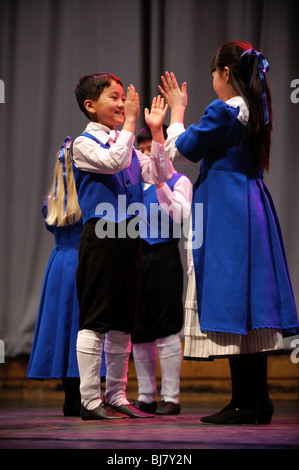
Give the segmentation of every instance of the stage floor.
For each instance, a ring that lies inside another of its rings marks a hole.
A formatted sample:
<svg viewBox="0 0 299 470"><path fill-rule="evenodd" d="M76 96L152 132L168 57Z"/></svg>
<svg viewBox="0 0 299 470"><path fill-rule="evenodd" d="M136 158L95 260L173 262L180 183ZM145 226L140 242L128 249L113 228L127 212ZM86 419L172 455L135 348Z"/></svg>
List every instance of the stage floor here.
<svg viewBox="0 0 299 470"><path fill-rule="evenodd" d="M217 403L207 404L191 402L186 398L181 402L182 408L181 414L177 416L159 417L143 419L108 420L83 422L79 417L67 418L63 416L60 403L53 403L48 405L44 403L17 403L13 401L0 404L0 449L105 449L105 458L118 458L113 450L144 449L151 450L151 454L164 449L183 456L188 454L187 450L200 449L299 449L299 402L280 401L274 402L275 410L271 425L249 425L219 426L205 425L199 422L200 417L217 411L227 403ZM163 462L156 461L156 466L163 466Z"/></svg>

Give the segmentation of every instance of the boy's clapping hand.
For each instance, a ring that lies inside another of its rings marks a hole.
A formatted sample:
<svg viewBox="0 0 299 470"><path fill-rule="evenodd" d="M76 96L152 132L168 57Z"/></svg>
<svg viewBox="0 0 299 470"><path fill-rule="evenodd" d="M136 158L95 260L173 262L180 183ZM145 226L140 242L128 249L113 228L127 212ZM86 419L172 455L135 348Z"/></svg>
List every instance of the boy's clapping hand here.
<svg viewBox="0 0 299 470"><path fill-rule="evenodd" d="M131 84L127 89L127 92L125 104L125 121L123 129L127 130L134 133L135 129L135 125L137 120L139 116L140 105L139 104L139 96L135 89L134 85Z"/></svg>
<svg viewBox="0 0 299 470"><path fill-rule="evenodd" d="M160 95L153 98L151 109L145 108L144 113L146 123L150 127L153 139L153 140L162 144L164 143L164 137L162 128L168 107L169 106L164 104L164 98Z"/></svg>

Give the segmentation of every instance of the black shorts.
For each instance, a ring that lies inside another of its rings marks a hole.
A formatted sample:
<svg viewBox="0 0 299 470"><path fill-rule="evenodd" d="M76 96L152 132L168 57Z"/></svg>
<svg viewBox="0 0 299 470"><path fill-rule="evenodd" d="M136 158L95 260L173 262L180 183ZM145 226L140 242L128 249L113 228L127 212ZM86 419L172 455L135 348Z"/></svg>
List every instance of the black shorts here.
<svg viewBox="0 0 299 470"><path fill-rule="evenodd" d="M103 334L111 330L117 330L130 334L135 327L140 297L142 249L140 238L117 238L117 233L115 238L98 238L95 232L95 225L99 219L91 219L84 224L80 240L79 251L79 262L77 270L77 289L80 313L79 314L79 329L89 329ZM114 224L117 231L118 224Z"/></svg>
<svg viewBox="0 0 299 470"><path fill-rule="evenodd" d="M143 241L142 246L143 257L141 301L137 324L136 328L132 334L132 343L152 342L159 338L165 337L180 332L183 325L183 303L182 299L183 291L183 270L178 246L175 242L150 245Z"/></svg>

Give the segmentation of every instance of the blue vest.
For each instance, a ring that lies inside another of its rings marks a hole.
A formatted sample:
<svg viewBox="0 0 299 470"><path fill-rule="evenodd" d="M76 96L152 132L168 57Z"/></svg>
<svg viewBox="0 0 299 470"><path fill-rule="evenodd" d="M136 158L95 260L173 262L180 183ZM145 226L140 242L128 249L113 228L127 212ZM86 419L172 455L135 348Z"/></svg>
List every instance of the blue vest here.
<svg viewBox="0 0 299 470"><path fill-rule="evenodd" d="M141 238L151 245L164 242L169 242L174 241L178 243L181 237L181 228L182 224L175 223L170 215L169 215L160 207L156 191L156 185L151 185L144 193L144 205L146 209L148 224L146 232L141 231ZM176 183L182 175L175 173L170 180L166 181L166 182L172 191Z"/></svg>
<svg viewBox="0 0 299 470"><path fill-rule="evenodd" d="M133 148L131 164L129 167L116 174L103 174L86 171L79 169L73 164L73 169L79 205L81 209L84 225L89 218L104 218L115 222L119 222L132 216L129 212L129 205L136 203L142 204L143 198L141 179L140 163L134 148ZM80 135L90 138L105 148L109 148L109 145L105 145L92 135L86 132Z"/></svg>

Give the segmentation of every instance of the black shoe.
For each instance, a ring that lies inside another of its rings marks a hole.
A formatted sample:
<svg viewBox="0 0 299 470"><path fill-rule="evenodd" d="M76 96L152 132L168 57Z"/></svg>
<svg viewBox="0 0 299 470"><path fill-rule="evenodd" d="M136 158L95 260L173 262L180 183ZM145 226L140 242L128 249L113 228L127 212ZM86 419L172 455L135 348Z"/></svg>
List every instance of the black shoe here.
<svg viewBox="0 0 299 470"><path fill-rule="evenodd" d="M127 404L117 406L114 406L109 404L109 408L110 407L119 413L126 415L131 418L150 418L155 416L156 415L146 413L137 408L131 403Z"/></svg>
<svg viewBox="0 0 299 470"><path fill-rule="evenodd" d="M154 414L157 408L157 404L156 401L149 403L150 404L137 400L136 401L132 403L135 407L142 411L150 414Z"/></svg>
<svg viewBox="0 0 299 470"><path fill-rule="evenodd" d="M118 412L102 402L99 406L91 410L86 409L85 407L81 406L80 417L81 415L82 420L91 420L112 419L123 419L128 417L124 414L118 413Z"/></svg>
<svg viewBox="0 0 299 470"><path fill-rule="evenodd" d="M180 404L176 404L172 402L168 402L162 401L158 406L155 414L158 415L175 415L179 414L181 409Z"/></svg>
<svg viewBox="0 0 299 470"><path fill-rule="evenodd" d="M258 415L260 411L260 408L257 402L255 400L248 403L247 407L241 407L239 408L231 404L228 405L219 412L213 415L207 416L200 419L201 422L209 424L221 425L240 424L256 424Z"/></svg>
<svg viewBox="0 0 299 470"><path fill-rule="evenodd" d="M274 407L271 398L267 398L260 402L260 406L261 408L259 413L257 417L257 424L270 424L274 411Z"/></svg>

